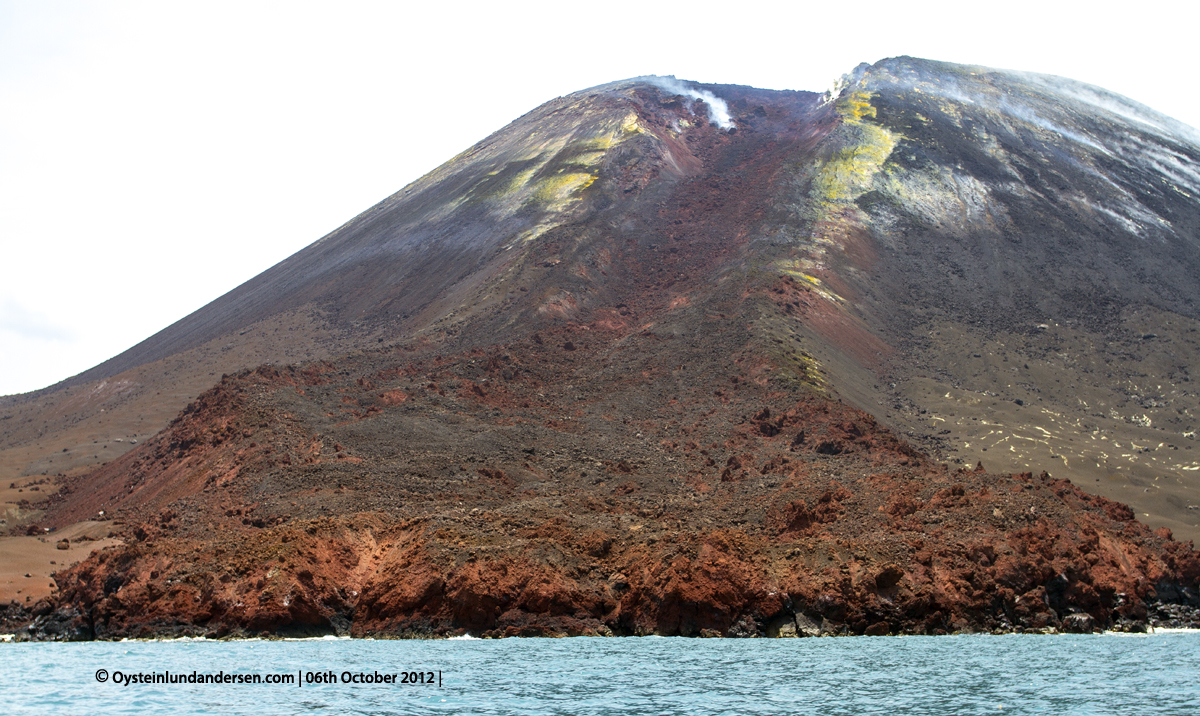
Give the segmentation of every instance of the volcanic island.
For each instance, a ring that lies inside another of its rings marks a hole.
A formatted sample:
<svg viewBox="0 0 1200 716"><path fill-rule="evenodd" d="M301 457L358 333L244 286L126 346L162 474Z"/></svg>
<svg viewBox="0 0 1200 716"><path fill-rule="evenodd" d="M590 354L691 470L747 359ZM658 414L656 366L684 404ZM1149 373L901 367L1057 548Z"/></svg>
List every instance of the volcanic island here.
<svg viewBox="0 0 1200 716"><path fill-rule="evenodd" d="M551 100L242 286L104 364L39 392L0 398L0 478L6 486L2 630L36 640L342 635L373 637L648 635L734 637L1098 631L1200 626L1196 421L1200 405L1188 372L1200 358L1200 141L1194 129L1104 90L1061 78L900 57L858 67L828 94L637 77Z"/></svg>

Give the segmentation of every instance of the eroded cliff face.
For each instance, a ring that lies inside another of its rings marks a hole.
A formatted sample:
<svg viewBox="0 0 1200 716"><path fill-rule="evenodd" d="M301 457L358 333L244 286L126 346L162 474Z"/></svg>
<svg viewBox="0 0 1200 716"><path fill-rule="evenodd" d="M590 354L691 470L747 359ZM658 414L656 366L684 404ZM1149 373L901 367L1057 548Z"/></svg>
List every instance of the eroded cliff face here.
<svg viewBox="0 0 1200 716"><path fill-rule="evenodd" d="M1024 325L1077 294L1093 297L1108 281L1079 268L1133 256L1115 271L1134 283L1149 240L1177 265L1193 261L1195 206L1172 198L1153 162L1121 158L1116 114L1085 115L1070 102L1031 118L1029 108L1065 94L1046 80L903 59L859 69L837 96L708 85L708 103L655 80L615 83L550 102L226 298L199 327L319 306L324 329L358 351L319 362L231 371L158 435L96 470L73 478L47 508L47 527L104 515L122 524L127 542L57 575L59 594L38 607L32 634L108 638L162 634L350 633L360 635L940 633L961 630L1133 628L1195 622L1200 561L1190 547L1138 522L1129 506L1081 491L1054 468L1071 443L1162 427L1122 422L1094 430L1068 399L1081 382L1114 390L1099 373L1052 371L1051 328ZM1167 281L1096 303L1187 319L1189 274L1174 268ZM1134 370L1132 357L1111 354L1112 322L1080 303L1061 314L1109 371ZM1190 157L1195 147L1165 124L1129 138ZM960 462L981 434L996 436L979 469ZM1169 222L1130 230L1135 204ZM992 383L1033 386L1020 405ZM1087 254L1065 250L1086 236L1106 247ZM1069 282L1046 259L1052 255L1076 267ZM1092 138L1063 145L1046 126ZM1185 417L1190 393L1177 389L1170 405ZM995 368L975 370L987 342ZM1108 208L1076 221L1086 204ZM1036 377L1008 378L1016 365Z"/></svg>

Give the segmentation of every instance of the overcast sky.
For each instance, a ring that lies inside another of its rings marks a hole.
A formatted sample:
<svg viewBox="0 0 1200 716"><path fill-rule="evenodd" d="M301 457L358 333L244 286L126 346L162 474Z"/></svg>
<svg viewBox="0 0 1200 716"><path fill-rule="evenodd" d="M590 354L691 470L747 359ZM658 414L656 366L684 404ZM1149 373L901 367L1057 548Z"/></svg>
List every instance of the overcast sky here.
<svg viewBox="0 0 1200 716"><path fill-rule="evenodd" d="M1096 3L1009 2L999 3L825 3L813 10L800 3L469 3L387 3L219 2L65 2L0 0L0 395L34 390L68 377L117 354L304 247L518 116L559 95L627 77L661 73L704 82L822 91L855 65L901 54L1063 75L1117 91L1194 126L1200 126L1200 94L1194 90L1196 9L1186 4L1143 2L1106 15Z"/></svg>

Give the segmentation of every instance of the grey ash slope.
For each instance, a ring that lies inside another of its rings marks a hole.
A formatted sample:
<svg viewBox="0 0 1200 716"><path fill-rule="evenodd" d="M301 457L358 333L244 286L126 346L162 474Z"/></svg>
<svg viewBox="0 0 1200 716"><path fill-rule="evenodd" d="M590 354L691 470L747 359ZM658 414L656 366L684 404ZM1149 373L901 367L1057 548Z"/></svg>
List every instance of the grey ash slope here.
<svg viewBox="0 0 1200 716"><path fill-rule="evenodd" d="M857 199L881 229L876 233L913 286L925 287L926 303L945 306L965 319L1016 328L1051 319L1068 319L1095 326L1108 324L1129 304L1142 303L1196 318L1200 260L1200 150L1188 128L1098 89L1052 77L1010 73L905 59L881 64L864 72L860 86L877 94L878 124L901 137L874 189ZM1130 120L1136 111L1144 121Z"/></svg>
<svg viewBox="0 0 1200 716"><path fill-rule="evenodd" d="M1191 376L1200 361L1200 200L1200 149L1193 129L1102 89L1060 78L900 58L861 68L851 77L851 88L871 93L875 116L866 119L895 137L896 144L867 189L856 197L857 217L879 251L874 265L861 272L842 272L856 289L858 305L877 330L902 348L875 408L891 424L941 440L941 454L996 469L1024 470L1039 465L1134 506L1141 517L1172 527L1180 537L1200 538L1199 461L1194 437L1200 404Z"/></svg>

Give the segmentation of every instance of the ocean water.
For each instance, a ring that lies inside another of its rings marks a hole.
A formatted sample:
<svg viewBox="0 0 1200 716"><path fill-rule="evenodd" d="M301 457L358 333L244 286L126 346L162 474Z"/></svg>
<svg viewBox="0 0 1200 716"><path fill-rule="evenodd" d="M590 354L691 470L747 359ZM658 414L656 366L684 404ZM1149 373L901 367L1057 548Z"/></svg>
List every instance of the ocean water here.
<svg viewBox="0 0 1200 716"><path fill-rule="evenodd" d="M75 714L577 714L1200 714L1200 632L1142 635L1040 635L710 640L675 638L600 638L402 641L344 639L222 642L199 640L0 645L0 713L64 716ZM259 683L188 683L192 675L263 681ZM153 683L154 675L183 677L185 683ZM370 683L377 675L391 682Z"/></svg>

